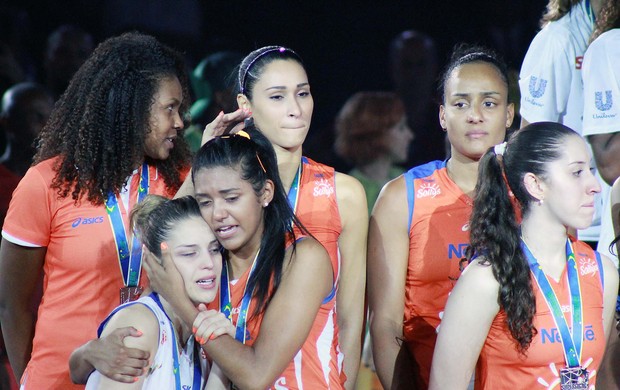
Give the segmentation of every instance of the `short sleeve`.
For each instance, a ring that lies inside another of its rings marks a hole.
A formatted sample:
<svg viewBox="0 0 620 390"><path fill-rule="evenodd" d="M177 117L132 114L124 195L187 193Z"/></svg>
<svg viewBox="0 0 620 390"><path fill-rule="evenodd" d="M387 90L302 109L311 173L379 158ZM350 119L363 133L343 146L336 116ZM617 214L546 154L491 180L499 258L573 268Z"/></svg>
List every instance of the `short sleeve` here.
<svg viewBox="0 0 620 390"><path fill-rule="evenodd" d="M32 246L47 246L50 238L51 222L52 217L49 185L43 177L40 170L36 166L30 168L18 185L13 194L2 230L2 234L5 239L18 244L28 243Z"/></svg>
<svg viewBox="0 0 620 390"><path fill-rule="evenodd" d="M593 42L585 53L583 66L584 100L583 132L584 136L591 135L613 133L620 130L620 84L620 30L612 30L602 35Z"/></svg>
<svg viewBox="0 0 620 390"><path fill-rule="evenodd" d="M560 117L566 110L571 89L575 57L573 45L568 37L570 33L549 24L545 29L541 30L532 42L524 59L520 73L519 82L521 97L520 115L530 123L541 121L558 121Z"/></svg>

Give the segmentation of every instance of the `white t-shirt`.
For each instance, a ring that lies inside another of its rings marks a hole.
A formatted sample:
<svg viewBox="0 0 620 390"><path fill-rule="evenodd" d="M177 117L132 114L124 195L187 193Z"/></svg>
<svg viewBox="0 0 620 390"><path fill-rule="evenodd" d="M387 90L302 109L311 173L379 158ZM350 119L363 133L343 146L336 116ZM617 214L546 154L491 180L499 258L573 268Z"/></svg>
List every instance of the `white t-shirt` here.
<svg viewBox="0 0 620 390"><path fill-rule="evenodd" d="M614 133L620 130L620 29L614 29L602 34L590 45L585 54L583 63L584 103L583 136ZM613 230L610 205L609 192L607 191L604 198L604 202L601 225L601 231L597 250L609 256L618 264L618 255L609 251L609 246L615 236ZM609 186L604 186L608 190Z"/></svg>
<svg viewBox="0 0 620 390"><path fill-rule="evenodd" d="M520 115L530 123L542 121L551 121L561 123L580 133L582 127L583 99L583 89L581 75L582 60L593 30L594 22L589 1L584 0L572 8L568 13L559 20L548 23L535 37L530 45L521 67L519 84L521 95Z"/></svg>

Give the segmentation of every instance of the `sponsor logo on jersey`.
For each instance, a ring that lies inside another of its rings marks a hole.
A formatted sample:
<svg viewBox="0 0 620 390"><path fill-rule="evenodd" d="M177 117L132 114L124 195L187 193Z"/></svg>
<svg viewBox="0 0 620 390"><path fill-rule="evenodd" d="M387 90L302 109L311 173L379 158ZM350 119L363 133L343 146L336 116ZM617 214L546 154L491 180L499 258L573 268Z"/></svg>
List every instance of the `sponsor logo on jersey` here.
<svg viewBox="0 0 620 390"><path fill-rule="evenodd" d="M315 186L313 192L313 196L315 197L324 196L329 197L334 193L334 189L330 182L325 179L315 180Z"/></svg>
<svg viewBox="0 0 620 390"><path fill-rule="evenodd" d="M419 198L424 198L429 197L434 198L438 195L441 194L441 190L439 186L435 183L423 183L417 191L416 194L416 198L421 199Z"/></svg>
<svg viewBox="0 0 620 390"><path fill-rule="evenodd" d="M529 91L531 96L535 98L539 98L543 96L544 95L547 83L547 80L533 76L530 77L529 87Z"/></svg>
<svg viewBox="0 0 620 390"><path fill-rule="evenodd" d="M540 328L540 336L543 344L552 343L561 343L561 337L559 332L557 328L553 328L549 329L545 328ZM585 341L593 341L595 338L595 333L593 329L593 325L585 325L583 335Z"/></svg>
<svg viewBox="0 0 620 390"><path fill-rule="evenodd" d="M104 217L78 217L71 224L72 228L75 228L81 225L84 225L99 224L104 222Z"/></svg>
<svg viewBox="0 0 620 390"><path fill-rule="evenodd" d="M600 111L607 111L611 109L613 105L613 99L612 92L611 90L608 90L604 91L605 96L603 100L603 92L597 91L599 92L595 92L595 104L596 108Z"/></svg>
<svg viewBox="0 0 620 390"><path fill-rule="evenodd" d="M576 56L575 59L575 68L579 70L582 68L583 58L583 56Z"/></svg>
<svg viewBox="0 0 620 390"><path fill-rule="evenodd" d="M598 266L595 260L592 259L588 257L579 257L578 262L578 268L581 276L587 275L594 276L598 270Z"/></svg>

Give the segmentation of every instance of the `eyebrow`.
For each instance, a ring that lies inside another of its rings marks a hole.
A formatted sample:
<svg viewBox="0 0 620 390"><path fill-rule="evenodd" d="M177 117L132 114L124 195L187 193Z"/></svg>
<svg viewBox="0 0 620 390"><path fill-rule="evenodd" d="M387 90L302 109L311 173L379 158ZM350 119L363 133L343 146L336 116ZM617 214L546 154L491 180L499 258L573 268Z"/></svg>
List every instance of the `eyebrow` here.
<svg viewBox="0 0 620 390"><path fill-rule="evenodd" d="M478 95L487 96L497 95L501 95L501 93L500 92L492 91L485 91L487 92L482 92L478 93ZM460 93L456 92L458 93L454 93L450 96L457 97L467 97L476 94L464 93Z"/></svg>
<svg viewBox="0 0 620 390"><path fill-rule="evenodd" d="M265 89L265 91L276 89L274 90L285 90L286 88L286 86L273 86ZM302 87L309 86L309 82L305 82L296 85L296 88L300 88Z"/></svg>
<svg viewBox="0 0 620 390"><path fill-rule="evenodd" d="M231 188L227 189L219 190L218 193L223 194L227 194L236 191L240 190L240 188ZM202 193L196 193L195 192L194 197L210 197L206 194Z"/></svg>

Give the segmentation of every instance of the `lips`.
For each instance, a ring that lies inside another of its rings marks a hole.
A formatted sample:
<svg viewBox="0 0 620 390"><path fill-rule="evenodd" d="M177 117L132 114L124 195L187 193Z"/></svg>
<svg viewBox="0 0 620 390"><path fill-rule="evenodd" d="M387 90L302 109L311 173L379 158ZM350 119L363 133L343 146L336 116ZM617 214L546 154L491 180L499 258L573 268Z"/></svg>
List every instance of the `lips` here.
<svg viewBox="0 0 620 390"><path fill-rule="evenodd" d="M209 276L211 277L207 277L197 280L196 283L201 289L209 290L217 287L217 283L216 282L217 280L215 276Z"/></svg>
<svg viewBox="0 0 620 390"><path fill-rule="evenodd" d="M488 135L488 133L484 131L471 131L466 133L466 136L470 138L476 139L481 138Z"/></svg>
<svg viewBox="0 0 620 390"><path fill-rule="evenodd" d="M215 229L215 233L219 239L226 239L231 237L236 233L238 225L227 225Z"/></svg>

